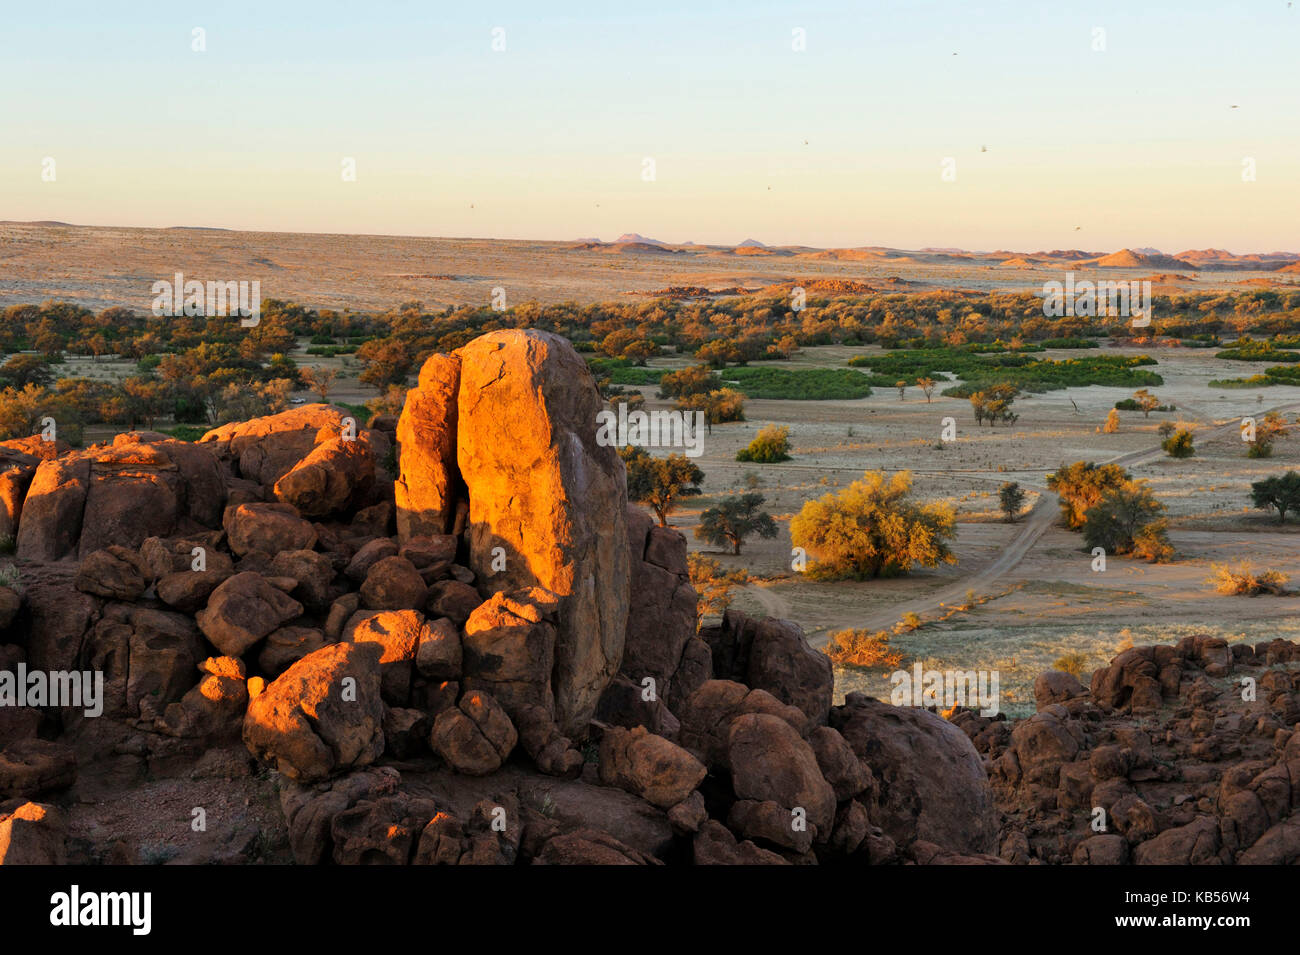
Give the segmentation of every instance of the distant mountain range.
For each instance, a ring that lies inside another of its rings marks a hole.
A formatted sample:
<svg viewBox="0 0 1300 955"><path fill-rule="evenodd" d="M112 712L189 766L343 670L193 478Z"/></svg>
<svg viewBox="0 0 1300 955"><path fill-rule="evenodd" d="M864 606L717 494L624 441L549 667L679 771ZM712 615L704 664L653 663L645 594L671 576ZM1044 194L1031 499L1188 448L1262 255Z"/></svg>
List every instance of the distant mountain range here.
<svg viewBox="0 0 1300 955"><path fill-rule="evenodd" d="M712 256L784 256L809 259L900 264L981 264L1009 268L1034 268L1149 269L1167 272L1208 270L1213 271L1277 271L1300 261L1300 254L1291 252L1252 253L1238 255L1222 249L1189 250L1172 256L1155 247L1124 248L1114 252L1089 251L1077 249L1024 252L1003 249L991 252L965 250L957 247L925 247L913 251L877 246L842 248L816 248L805 246L771 246L753 238L747 238L735 246L710 244L700 245L693 242L670 243L633 232L624 234L609 243L592 237L578 239L572 249L620 253L668 252L703 253Z"/></svg>

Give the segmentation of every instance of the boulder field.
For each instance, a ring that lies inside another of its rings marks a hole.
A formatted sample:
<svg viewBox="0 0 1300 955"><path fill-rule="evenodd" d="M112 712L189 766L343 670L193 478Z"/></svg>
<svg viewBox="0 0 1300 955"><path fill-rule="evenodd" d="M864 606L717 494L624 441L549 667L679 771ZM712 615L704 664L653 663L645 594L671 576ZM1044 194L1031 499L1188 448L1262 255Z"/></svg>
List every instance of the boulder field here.
<svg viewBox="0 0 1300 955"><path fill-rule="evenodd" d="M583 361L564 338L514 329L490 333L426 361L400 415L358 425L345 410L321 404L217 428L193 444L139 431L81 451L35 439L0 444L0 532L14 541L16 574L0 591L0 673L78 671L103 681L97 709L83 705L0 706L0 862L399 864L1010 864L1295 863L1300 857L1300 645L1280 640L1252 648L1203 637L1125 651L1084 685L1064 672L1043 673L1035 686L1037 714L1020 720L893 706L853 693L836 706L831 665L794 623L731 612L701 628L682 535L628 503L622 460L595 440L600 395Z"/></svg>

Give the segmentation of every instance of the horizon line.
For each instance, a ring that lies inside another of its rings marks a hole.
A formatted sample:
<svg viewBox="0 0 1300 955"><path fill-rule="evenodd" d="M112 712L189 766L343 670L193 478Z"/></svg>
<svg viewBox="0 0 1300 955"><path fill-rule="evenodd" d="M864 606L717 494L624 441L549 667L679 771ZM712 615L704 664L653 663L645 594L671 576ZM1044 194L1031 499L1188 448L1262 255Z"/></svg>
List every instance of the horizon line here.
<svg viewBox="0 0 1300 955"><path fill-rule="evenodd" d="M31 220L0 220L0 226L33 226L51 228L128 229L147 231L202 231L250 234L368 237L463 241L569 243L591 241L591 237L551 238L488 236L457 236L405 233L327 231L292 229L274 230L202 225L175 225L165 226L121 224L77 223L51 219ZM976 255L990 255L996 252L1008 252L1030 254L1027 249L1019 250L1005 245L996 249L970 249L954 246L928 245L913 247L876 243L850 246L846 245L815 246L804 243L771 243L749 237L733 243L669 242L630 231L623 235L635 235L666 246L694 246L704 248L735 248L745 241L759 242L762 247L771 249L804 248L820 251L841 249L854 250L879 248L900 251L930 251L938 255L953 251ZM1221 250L1236 257L1249 256L1289 255L1300 256L1300 252L1281 249L1262 251L1233 252L1223 247L1212 245L1199 249L1190 244L1184 251ZM1098 253L1104 255L1127 250L1152 249L1156 247L1138 244L1121 246L1111 252ZM1057 251L1094 251L1075 246L1059 245ZM1179 253L1158 250L1158 254L1174 257ZM603 244L612 245L612 241L595 239Z"/></svg>

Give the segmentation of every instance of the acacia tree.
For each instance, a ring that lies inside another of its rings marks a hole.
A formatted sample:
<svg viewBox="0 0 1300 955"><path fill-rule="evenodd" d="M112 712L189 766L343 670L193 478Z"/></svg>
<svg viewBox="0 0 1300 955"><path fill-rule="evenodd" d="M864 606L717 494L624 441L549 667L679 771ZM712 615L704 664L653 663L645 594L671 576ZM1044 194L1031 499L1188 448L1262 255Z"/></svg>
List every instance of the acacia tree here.
<svg viewBox="0 0 1300 955"><path fill-rule="evenodd" d="M702 393L708 393L717 388L720 380L707 365L696 365L673 372L666 373L661 377L659 385L659 397L664 398L676 397L683 398Z"/></svg>
<svg viewBox="0 0 1300 955"><path fill-rule="evenodd" d="M1083 531L1085 543L1090 548L1101 547L1109 553L1124 554L1139 552L1139 556L1154 560L1169 556L1173 552L1165 536L1164 505L1157 501L1146 484L1134 482L1107 491L1100 500L1085 512Z"/></svg>
<svg viewBox="0 0 1300 955"><path fill-rule="evenodd" d="M1083 528L1086 510L1099 502L1108 490L1126 486L1131 482L1131 475L1119 465L1111 464L1097 465L1091 462L1078 461L1047 476L1048 488L1059 495L1064 524L1070 529L1077 530Z"/></svg>
<svg viewBox="0 0 1300 955"><path fill-rule="evenodd" d="M1143 412L1144 418L1149 418L1149 414L1160 406L1160 399L1152 394L1146 389L1142 389L1134 393L1133 398L1137 404L1139 409Z"/></svg>
<svg viewBox="0 0 1300 955"><path fill-rule="evenodd" d="M923 392L926 396L927 404L931 402L932 395L936 385L936 381L928 377L922 377L917 379L916 384Z"/></svg>
<svg viewBox="0 0 1300 955"><path fill-rule="evenodd" d="M1287 511L1300 510L1300 472L1289 471L1285 474L1265 479L1251 484L1252 502L1257 509L1275 508L1278 513L1278 523L1284 523Z"/></svg>
<svg viewBox="0 0 1300 955"><path fill-rule="evenodd" d="M680 504L680 498L702 494L698 485L704 480L704 472L682 453L660 458L652 456L642 448L626 447L618 451L626 466L629 499L649 506L655 513L661 526L667 526L669 514Z"/></svg>
<svg viewBox="0 0 1300 955"><path fill-rule="evenodd" d="M1024 502L1026 496L1024 491L1017 482L1007 482L1001 485L999 496L999 503L1006 522L1014 522Z"/></svg>
<svg viewBox="0 0 1300 955"><path fill-rule="evenodd" d="M777 533L777 527L771 515L760 510L765 500L762 494L751 492L726 499L714 506L703 511L700 525L695 528L695 536L715 546L732 545L734 555L739 555L745 539L755 534L764 539L774 538Z"/></svg>
<svg viewBox="0 0 1300 955"><path fill-rule="evenodd" d="M790 524L793 545L804 548L816 561L809 574L826 579L854 578L859 579L906 574L915 564L928 567L957 562L946 542L955 535L955 517L951 505L941 502L918 504L910 500L911 473L903 470L890 477L879 471L867 471L862 478L841 490L807 502Z"/></svg>
<svg viewBox="0 0 1300 955"><path fill-rule="evenodd" d="M1013 385L1001 384L988 387L971 395L970 399L977 424L987 420L992 428L999 421L1014 423L1018 418L1018 414L1012 413L1010 408L1019 390Z"/></svg>
<svg viewBox="0 0 1300 955"><path fill-rule="evenodd" d="M304 368L299 372L302 382L310 389L317 393L322 403L328 402L328 393L332 390L337 374L337 369L321 366Z"/></svg>

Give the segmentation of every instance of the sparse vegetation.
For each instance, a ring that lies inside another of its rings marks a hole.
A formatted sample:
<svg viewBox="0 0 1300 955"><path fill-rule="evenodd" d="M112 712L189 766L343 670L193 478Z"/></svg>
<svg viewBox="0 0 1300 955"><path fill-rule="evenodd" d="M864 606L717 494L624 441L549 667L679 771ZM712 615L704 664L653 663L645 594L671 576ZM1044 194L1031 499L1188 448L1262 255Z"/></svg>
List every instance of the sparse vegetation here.
<svg viewBox="0 0 1300 955"><path fill-rule="evenodd" d="M1062 655L1053 662L1053 669L1071 674L1078 679L1082 679L1086 671L1088 660L1087 655L1079 652L1072 652Z"/></svg>
<svg viewBox="0 0 1300 955"><path fill-rule="evenodd" d="M1289 578L1285 574L1271 570L1257 573L1249 562L1244 562L1234 566L1223 564L1212 564L1212 573L1206 582L1212 585L1218 593L1229 596L1256 596L1261 594L1286 595L1292 593L1285 588Z"/></svg>

